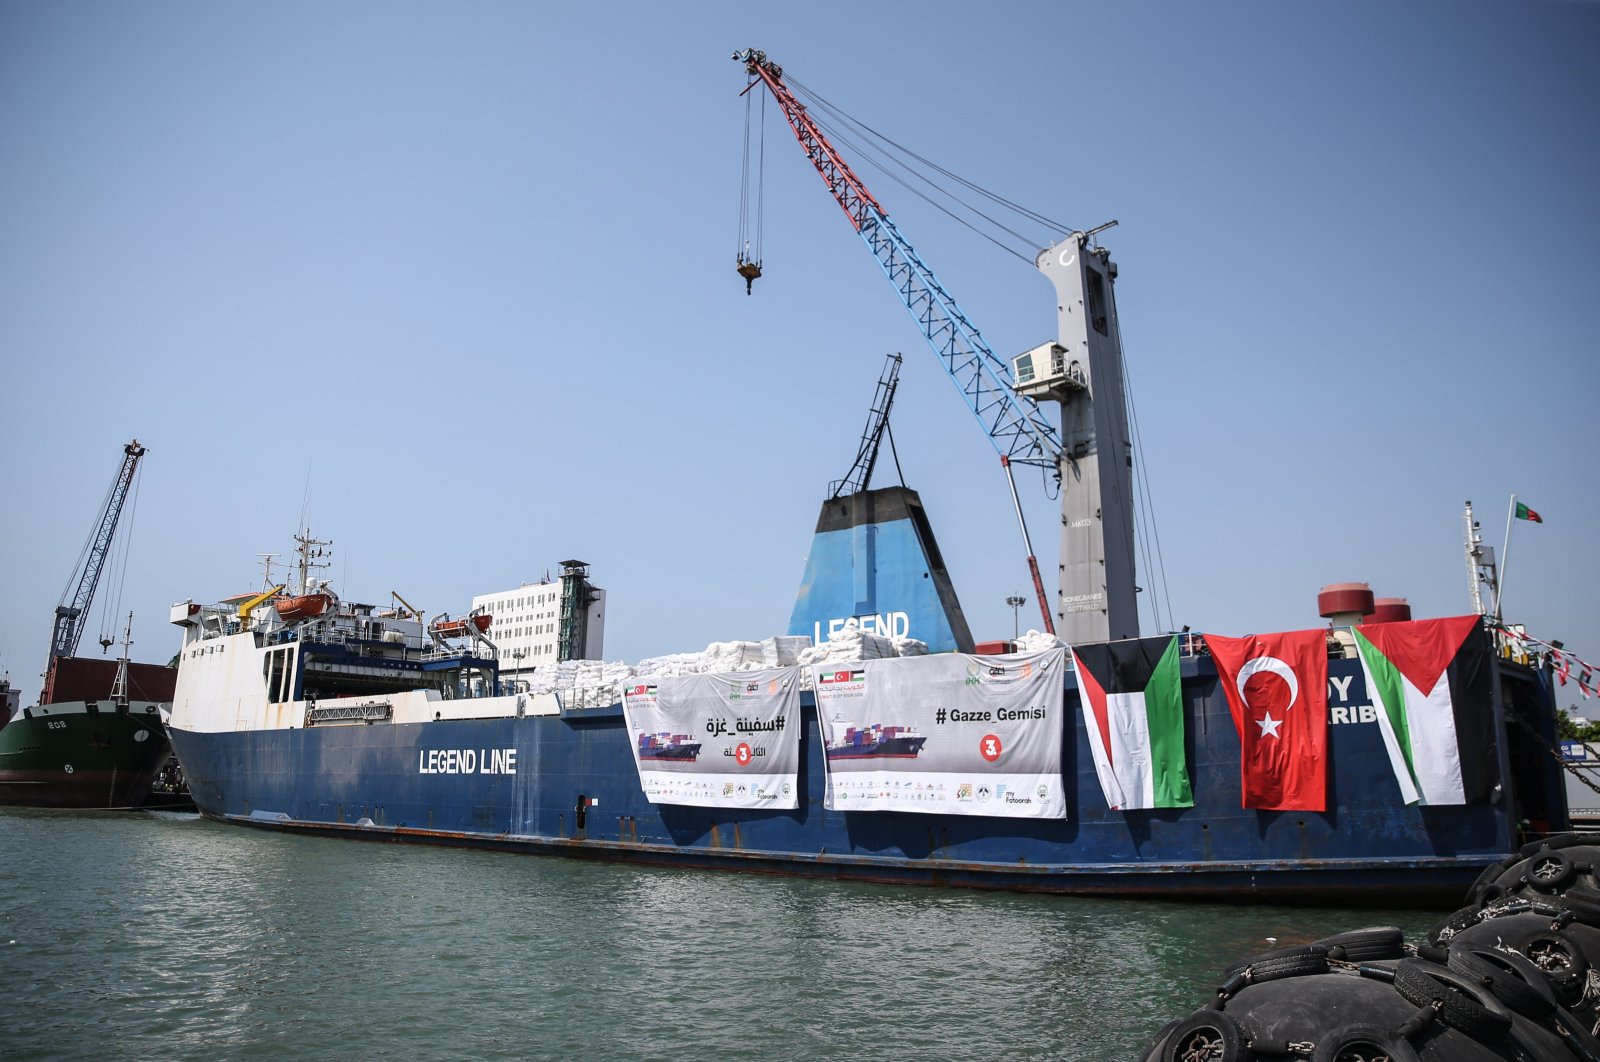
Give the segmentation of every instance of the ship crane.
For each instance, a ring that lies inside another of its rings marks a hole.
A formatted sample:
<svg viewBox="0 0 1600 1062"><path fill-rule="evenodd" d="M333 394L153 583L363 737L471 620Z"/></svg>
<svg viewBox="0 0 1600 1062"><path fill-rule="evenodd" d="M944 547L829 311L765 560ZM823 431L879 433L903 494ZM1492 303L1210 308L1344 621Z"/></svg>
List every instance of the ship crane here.
<svg viewBox="0 0 1600 1062"><path fill-rule="evenodd" d="M996 357L977 329L892 222L887 213L784 82L783 69L759 49L734 51L750 79L744 93L763 84L780 108L801 148L888 279L998 453L1008 481L1045 630L1057 632L1016 488L1013 464L1036 465L1052 469L1063 485L1060 609L1069 642L1086 642L1138 636L1134 581L1131 455L1121 365L1120 343L1111 288L1117 272L1104 249L1091 244L1095 234L1115 223L1076 233L1039 253L1035 264L1057 287L1061 341L1034 348L1015 359L1018 371L1015 388L1011 367ZM1058 432L1034 399L1047 397L1062 404L1062 429Z"/></svg>
<svg viewBox="0 0 1600 1062"><path fill-rule="evenodd" d="M899 353L889 355L877 386L874 399L853 465L844 479L830 485L830 498L834 499L863 492L869 488L883 439L888 435L892 451L893 441L889 431L889 417L898 383L899 372L903 359Z"/></svg>
<svg viewBox="0 0 1600 1062"><path fill-rule="evenodd" d="M75 591L71 577L56 608L41 703L49 703L53 692L55 664L58 659L75 656L83 631L87 615L109 554L121 513L140 461L147 450L134 439L123 447L123 460L94 530L74 573L77 577Z"/></svg>

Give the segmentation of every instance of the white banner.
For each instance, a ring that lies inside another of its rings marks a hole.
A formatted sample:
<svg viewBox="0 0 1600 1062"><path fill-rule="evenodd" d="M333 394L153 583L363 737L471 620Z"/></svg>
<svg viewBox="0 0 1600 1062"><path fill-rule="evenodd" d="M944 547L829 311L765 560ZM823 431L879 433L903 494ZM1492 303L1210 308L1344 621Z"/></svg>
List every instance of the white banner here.
<svg viewBox="0 0 1600 1062"><path fill-rule="evenodd" d="M649 802L713 807L797 809L800 723L799 667L767 670L638 679L624 685L623 709L642 786Z"/></svg>
<svg viewBox="0 0 1600 1062"><path fill-rule="evenodd" d="M1034 818L1066 818L1066 802L1060 767L1064 727L1064 648L1035 653L989 656L946 654L813 666L818 718L826 753L825 807L831 810L878 810Z"/></svg>

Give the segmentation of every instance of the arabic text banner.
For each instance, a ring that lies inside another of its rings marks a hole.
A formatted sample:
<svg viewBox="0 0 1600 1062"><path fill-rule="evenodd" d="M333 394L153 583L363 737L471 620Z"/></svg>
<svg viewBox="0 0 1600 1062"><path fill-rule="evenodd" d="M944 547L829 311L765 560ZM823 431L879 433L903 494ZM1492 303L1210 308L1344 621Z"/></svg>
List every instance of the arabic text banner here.
<svg viewBox="0 0 1600 1062"><path fill-rule="evenodd" d="M650 802L716 807L792 809L798 807L796 775L799 763L800 708L798 667L719 674L701 674L636 680L624 687L623 709L643 790Z"/></svg>

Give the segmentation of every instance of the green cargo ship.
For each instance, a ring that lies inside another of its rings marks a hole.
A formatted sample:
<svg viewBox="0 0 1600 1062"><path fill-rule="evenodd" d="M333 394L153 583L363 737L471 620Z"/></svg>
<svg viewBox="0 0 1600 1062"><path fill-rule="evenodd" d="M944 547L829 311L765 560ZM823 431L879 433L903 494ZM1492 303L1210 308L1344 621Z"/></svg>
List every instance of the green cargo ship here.
<svg viewBox="0 0 1600 1062"><path fill-rule="evenodd" d="M176 673L174 668L145 664L126 664L126 679L118 683L119 662L69 657L53 660L49 702L20 709L0 731L0 805L107 810L192 806L185 792L152 791L172 756L163 713L170 706Z"/></svg>

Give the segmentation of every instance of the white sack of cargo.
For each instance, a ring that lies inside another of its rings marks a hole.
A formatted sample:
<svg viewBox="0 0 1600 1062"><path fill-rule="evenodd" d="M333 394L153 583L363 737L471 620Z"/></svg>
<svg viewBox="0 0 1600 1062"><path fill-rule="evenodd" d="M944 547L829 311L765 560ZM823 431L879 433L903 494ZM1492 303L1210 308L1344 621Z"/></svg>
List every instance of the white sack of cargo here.
<svg viewBox="0 0 1600 1062"><path fill-rule="evenodd" d="M812 646L810 635L785 635L771 637L762 641L763 667L768 668L793 667L800 662L800 654Z"/></svg>
<svg viewBox="0 0 1600 1062"><path fill-rule="evenodd" d="M710 642L704 653L706 664L703 670L714 674L757 669L763 666L764 655L761 642L748 641Z"/></svg>
<svg viewBox="0 0 1600 1062"><path fill-rule="evenodd" d="M1054 648L1063 647L1066 643L1054 634L1041 632L1031 629L1015 639L1016 652L1025 653L1042 652Z"/></svg>

